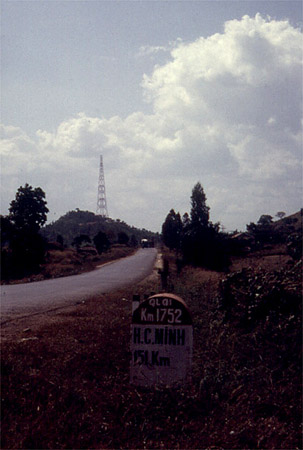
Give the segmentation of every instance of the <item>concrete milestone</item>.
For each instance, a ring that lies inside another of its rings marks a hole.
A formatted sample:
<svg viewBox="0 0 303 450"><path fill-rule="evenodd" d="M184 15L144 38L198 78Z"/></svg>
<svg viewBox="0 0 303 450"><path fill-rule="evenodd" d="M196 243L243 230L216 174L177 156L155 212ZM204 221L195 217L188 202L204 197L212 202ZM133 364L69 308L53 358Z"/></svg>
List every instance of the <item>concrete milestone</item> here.
<svg viewBox="0 0 303 450"><path fill-rule="evenodd" d="M185 383L190 380L192 362L193 344L193 332L192 319L188 308L185 302L179 297L175 295L167 293L160 293L152 296L142 302L133 312L131 330L131 353L132 357L131 361L130 380L132 384L140 386L177 386Z"/></svg>

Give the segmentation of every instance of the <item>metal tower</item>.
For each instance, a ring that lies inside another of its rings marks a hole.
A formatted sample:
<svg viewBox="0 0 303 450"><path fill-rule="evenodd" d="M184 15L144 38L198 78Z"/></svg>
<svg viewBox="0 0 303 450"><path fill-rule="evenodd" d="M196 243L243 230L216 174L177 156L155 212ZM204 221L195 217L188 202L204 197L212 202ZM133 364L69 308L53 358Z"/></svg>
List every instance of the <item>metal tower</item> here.
<svg viewBox="0 0 303 450"><path fill-rule="evenodd" d="M102 216L103 217L108 217L108 213L106 200L105 187L105 180L104 176L103 159L101 154L100 157L100 161L99 176L98 189L97 208L96 212L97 214Z"/></svg>

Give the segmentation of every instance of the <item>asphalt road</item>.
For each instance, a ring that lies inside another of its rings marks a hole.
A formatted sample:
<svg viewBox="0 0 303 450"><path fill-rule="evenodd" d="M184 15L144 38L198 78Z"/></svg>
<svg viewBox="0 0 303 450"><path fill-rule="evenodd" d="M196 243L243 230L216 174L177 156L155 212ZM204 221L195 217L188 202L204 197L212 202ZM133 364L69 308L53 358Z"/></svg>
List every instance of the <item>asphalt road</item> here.
<svg viewBox="0 0 303 450"><path fill-rule="evenodd" d="M133 255L105 265L100 268L93 271L77 275L30 283L11 285L1 285L1 319L2 323L15 316L31 314L46 311L50 309L76 303L94 295L110 292L139 281L149 275L153 268L157 252L155 248L140 249Z"/></svg>

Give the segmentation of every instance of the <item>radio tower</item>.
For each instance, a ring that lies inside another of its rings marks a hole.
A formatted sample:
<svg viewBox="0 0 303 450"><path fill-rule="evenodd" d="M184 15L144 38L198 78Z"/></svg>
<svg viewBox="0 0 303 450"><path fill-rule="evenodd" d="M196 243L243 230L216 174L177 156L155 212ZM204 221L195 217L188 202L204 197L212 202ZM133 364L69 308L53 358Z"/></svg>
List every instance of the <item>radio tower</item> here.
<svg viewBox="0 0 303 450"><path fill-rule="evenodd" d="M104 176L103 159L101 154L100 157L100 161L99 176L98 189L97 208L96 212L97 214L102 216L103 217L108 217L108 213L106 200L105 187L105 180Z"/></svg>

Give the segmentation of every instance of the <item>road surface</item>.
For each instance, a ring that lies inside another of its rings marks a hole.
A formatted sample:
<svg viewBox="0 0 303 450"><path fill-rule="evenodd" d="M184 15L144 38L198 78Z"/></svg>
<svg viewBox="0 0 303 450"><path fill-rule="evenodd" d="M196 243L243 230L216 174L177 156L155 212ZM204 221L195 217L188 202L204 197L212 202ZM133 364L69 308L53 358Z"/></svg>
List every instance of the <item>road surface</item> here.
<svg viewBox="0 0 303 450"><path fill-rule="evenodd" d="M138 251L133 255L105 265L100 268L93 271L77 275L24 284L6 285L1 285L1 319L2 323L8 320L12 317L46 311L50 309L75 303L83 300L96 294L106 293L126 286L139 281L147 276L152 271L157 253L156 249L152 248L146 248Z"/></svg>

